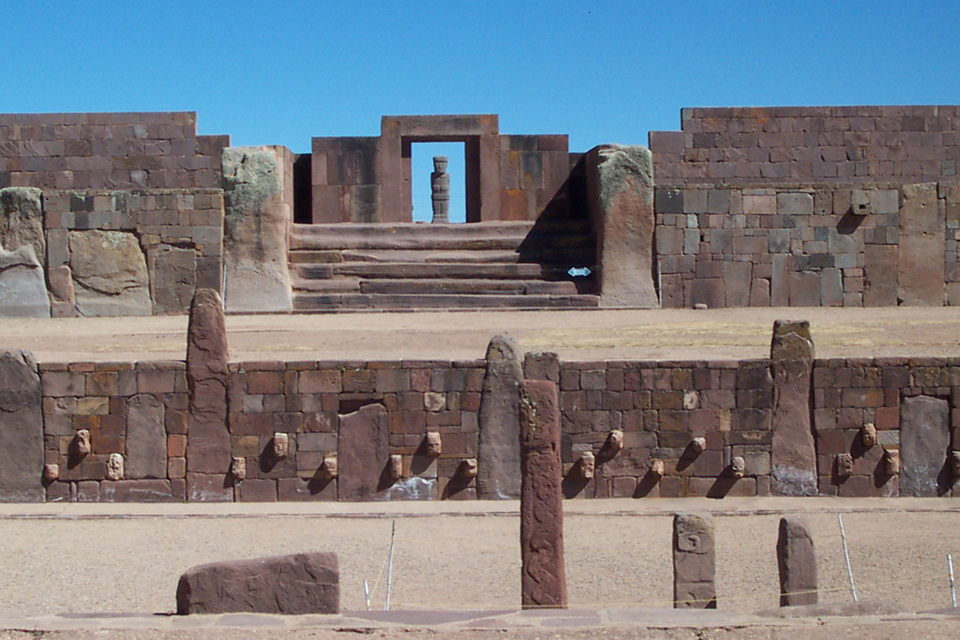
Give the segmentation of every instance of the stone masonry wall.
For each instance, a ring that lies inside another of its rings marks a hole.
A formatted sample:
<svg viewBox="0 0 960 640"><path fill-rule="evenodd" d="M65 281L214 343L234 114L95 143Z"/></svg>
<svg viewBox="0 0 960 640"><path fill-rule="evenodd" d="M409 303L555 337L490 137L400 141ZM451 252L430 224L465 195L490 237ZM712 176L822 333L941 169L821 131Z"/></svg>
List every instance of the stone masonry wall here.
<svg viewBox="0 0 960 640"><path fill-rule="evenodd" d="M696 108L682 109L680 132L649 132L649 144L654 156L657 185L675 185L697 183L742 184L808 181L841 182L926 182L957 179L960 160L960 110L955 106L851 106L843 107Z"/></svg>
<svg viewBox="0 0 960 640"><path fill-rule="evenodd" d="M770 495L771 402L773 385L769 360L660 362L610 361L561 363L560 380L563 488L566 498L725 496ZM236 501L337 500L337 480L321 479L318 470L326 458L337 456L339 423L344 416L372 403L382 405L389 419L389 453L401 457L401 475L394 488L415 477L430 488L421 498L475 499L475 483L456 478L462 464L477 457L479 411L484 361L306 362L230 363L229 420L232 456L245 459L246 479L224 485ZM47 483L47 500L112 501L184 501L187 383L183 362L41 364L46 464L58 465L59 480ZM900 472L888 473L886 451L900 451L903 400L922 396L942 399L950 405L947 447L955 451L960 441L960 358L817 359L814 364L812 403L821 495L858 496L899 496ZM960 495L948 450L944 450L941 492ZM127 473L121 481L107 479L110 454L123 454ZM75 434L82 429L90 432L91 452L83 458L72 455ZM282 461L271 460L271 444L275 433L288 434L288 454ZM425 458L423 448L428 432L439 433L443 447L438 458ZM596 458L595 474L586 480L577 474L577 466L587 451ZM863 430L868 423L876 427L876 443L866 447ZM614 429L622 431L622 449L611 450L609 440ZM408 499L402 491L387 492L384 499ZM844 474L838 460L849 455L850 469ZM742 458L742 477L735 472L736 458ZM693 439L703 438L701 452Z"/></svg>
<svg viewBox="0 0 960 640"><path fill-rule="evenodd" d="M893 306L899 304L960 305L960 269L956 252L960 221L960 186L946 183L923 185L869 184L796 184L781 185L656 187L656 251L662 307L681 308L703 303L711 308L753 306ZM917 238L923 238L923 250L914 245Z"/></svg>

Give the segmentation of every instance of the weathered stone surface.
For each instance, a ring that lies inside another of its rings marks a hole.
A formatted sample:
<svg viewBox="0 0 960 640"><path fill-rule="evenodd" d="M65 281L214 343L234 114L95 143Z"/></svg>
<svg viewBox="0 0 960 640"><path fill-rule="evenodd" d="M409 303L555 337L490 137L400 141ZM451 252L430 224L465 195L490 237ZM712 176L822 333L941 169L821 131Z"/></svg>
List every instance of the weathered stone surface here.
<svg viewBox="0 0 960 640"><path fill-rule="evenodd" d="M950 435L949 424L950 408L947 400L927 396L905 397L901 404L900 452L901 456L901 470L899 479L900 495L910 497L932 497L943 495L950 487L950 471L948 463L948 452L950 448Z"/></svg>
<svg viewBox="0 0 960 640"><path fill-rule="evenodd" d="M222 162L224 181L225 213L223 247L224 252L225 294L227 309L232 312L273 311L288 311L292 309L291 284L287 267L288 227L292 220L291 208L284 198L283 169L280 152L272 147L237 147L223 149Z"/></svg>
<svg viewBox="0 0 960 640"><path fill-rule="evenodd" d="M47 274L50 292L58 302L75 303L75 291L70 267L66 265L61 266L48 269Z"/></svg>
<svg viewBox="0 0 960 640"><path fill-rule="evenodd" d="M152 309L149 290L149 281L144 254L134 234L128 232L91 230L67 232L70 255L70 266L74 283L77 308L80 316L134 316L151 315Z"/></svg>
<svg viewBox="0 0 960 640"><path fill-rule="evenodd" d="M903 204L900 210L898 281L899 288L898 293L901 303L905 305L942 306L944 298L944 272L945 238L944 210L938 206L937 183L903 185Z"/></svg>
<svg viewBox="0 0 960 640"><path fill-rule="evenodd" d="M150 254L151 270L151 288L155 314L181 314L187 312L196 288L196 250L189 248L164 247Z"/></svg>
<svg viewBox="0 0 960 640"><path fill-rule="evenodd" d="M340 416L338 435L338 479L337 486L339 501L360 501L377 499L378 493L388 488L386 474L389 457L389 421L387 412L383 404L370 404L352 413Z"/></svg>
<svg viewBox="0 0 960 640"><path fill-rule="evenodd" d="M558 384L560 380L560 363L557 353L553 352L528 352L524 356L522 365L524 378L531 380L548 380Z"/></svg>
<svg viewBox="0 0 960 640"><path fill-rule="evenodd" d="M524 380L519 385L519 410L521 466L520 540L522 565L521 584L522 608L566 608L567 600L563 543L562 470L560 455L560 416L557 384L544 380Z"/></svg>
<svg viewBox="0 0 960 640"><path fill-rule="evenodd" d="M25 187L9 187L0 190L0 246L11 252L23 247L30 248L37 264L44 265L46 258L46 246L43 228L43 216L41 200L42 193L40 189Z"/></svg>
<svg viewBox="0 0 960 640"><path fill-rule="evenodd" d="M50 317L51 309L42 267L33 254L33 249L28 246L22 246L10 252L0 247L0 316L11 317Z"/></svg>
<svg viewBox="0 0 960 640"><path fill-rule="evenodd" d="M653 280L654 200L652 157L648 149L641 146L599 146L587 153L587 186L590 203L590 214L597 237L598 257L602 265L599 275L603 306L652 308L660 306Z"/></svg>
<svg viewBox="0 0 960 640"><path fill-rule="evenodd" d="M674 519L673 536L674 592L674 608L716 608L714 526L711 516L694 514L677 514Z"/></svg>
<svg viewBox="0 0 960 640"><path fill-rule="evenodd" d="M304 553L292 555L213 563L194 567L181 575L177 589L177 611L178 615L241 612L297 615L308 614L337 614L340 609L340 586L338 560L336 553Z"/></svg>
<svg viewBox="0 0 960 640"><path fill-rule="evenodd" d="M771 366L774 384L771 416L772 432L771 457L771 490L774 495L801 496L815 496L818 492L816 451L811 422L810 394L814 349L807 321L777 320L774 325L771 353Z"/></svg>
<svg viewBox="0 0 960 640"><path fill-rule="evenodd" d="M106 480L115 481L123 480L124 476L124 460L122 454L118 453L111 453L108 458L106 468Z"/></svg>
<svg viewBox="0 0 960 640"><path fill-rule="evenodd" d="M188 327L186 365L189 396L187 446L187 472L225 475L229 470L231 460L230 437L227 427L227 375L228 351L223 312L219 295L211 289L198 289L192 303Z"/></svg>
<svg viewBox="0 0 960 640"><path fill-rule="evenodd" d="M477 495L478 499L517 499L520 494L520 463L518 403L518 386L523 377L519 346L513 338L503 335L497 335L492 338L488 346L486 356L486 371L483 383L479 412Z"/></svg>
<svg viewBox="0 0 960 640"><path fill-rule="evenodd" d="M0 355L0 449L4 457L0 470L0 502L43 502L45 497L41 476L44 464L42 403L40 381L36 365L29 353L18 351L2 351Z"/></svg>
<svg viewBox="0 0 960 640"><path fill-rule="evenodd" d="M866 307L896 306L898 295L898 274L899 252L896 245L866 245L864 252L864 281L863 304Z"/></svg>
<svg viewBox="0 0 960 640"><path fill-rule="evenodd" d="M159 478L167 478L167 439L164 425L165 411L163 404L153 394L138 394L126 399L126 420L127 428L125 444L126 462L126 477L130 479Z"/></svg>
<svg viewBox="0 0 960 640"><path fill-rule="evenodd" d="M777 553L780 581L780 606L812 605L818 603L818 582L815 546L808 526L802 518L795 516L787 516L780 519Z"/></svg>

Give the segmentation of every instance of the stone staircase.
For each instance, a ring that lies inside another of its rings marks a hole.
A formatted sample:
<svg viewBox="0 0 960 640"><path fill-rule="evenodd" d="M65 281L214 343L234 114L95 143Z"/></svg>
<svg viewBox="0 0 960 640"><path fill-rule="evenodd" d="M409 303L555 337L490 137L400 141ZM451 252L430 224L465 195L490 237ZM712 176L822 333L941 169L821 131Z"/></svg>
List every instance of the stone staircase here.
<svg viewBox="0 0 960 640"><path fill-rule="evenodd" d="M313 312L367 309L403 309L502 308L521 309L598 307L600 302L596 290L595 240L588 221L542 221L457 224L372 224L354 223L294 226L291 235L289 264L294 290L294 311ZM588 276L570 276L569 269L588 267L592 273Z"/></svg>

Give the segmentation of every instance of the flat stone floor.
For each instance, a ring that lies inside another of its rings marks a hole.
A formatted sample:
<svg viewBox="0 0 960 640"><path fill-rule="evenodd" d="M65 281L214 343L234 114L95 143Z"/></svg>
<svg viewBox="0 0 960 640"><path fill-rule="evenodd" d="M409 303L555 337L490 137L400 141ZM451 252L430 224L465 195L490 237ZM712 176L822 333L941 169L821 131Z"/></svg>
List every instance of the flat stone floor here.
<svg viewBox="0 0 960 640"><path fill-rule="evenodd" d="M818 357L851 357L877 355L960 356L960 308L903 307L870 309L766 308L706 310L651 310L380 312L306 315L250 315L226 317L232 360L326 360L481 359L491 336L505 332L516 338L525 351L554 351L566 360L621 359L724 359L768 357L773 320L782 318L810 320ZM181 316L135 318L0 319L0 348L29 349L39 361L130 361L184 358L187 317Z"/></svg>

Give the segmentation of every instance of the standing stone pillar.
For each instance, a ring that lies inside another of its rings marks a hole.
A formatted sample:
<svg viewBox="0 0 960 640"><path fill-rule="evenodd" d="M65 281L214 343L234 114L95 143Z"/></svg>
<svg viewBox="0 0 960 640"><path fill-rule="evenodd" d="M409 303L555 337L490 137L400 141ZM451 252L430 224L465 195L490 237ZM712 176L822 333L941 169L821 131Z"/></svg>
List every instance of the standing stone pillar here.
<svg viewBox="0 0 960 640"><path fill-rule="evenodd" d="M677 514L674 519L673 539L674 587L674 608L687 608L716 609L714 524L708 515L688 514Z"/></svg>
<svg viewBox="0 0 960 640"><path fill-rule="evenodd" d="M446 170L448 162L447 156L436 156L433 158L434 166L434 171L431 175L431 183L433 218L432 223L449 223L450 177Z"/></svg>
<svg viewBox="0 0 960 640"><path fill-rule="evenodd" d="M214 290L198 289L191 305L187 339L186 370L189 394L187 446L187 494L190 501L232 501L232 490L225 486L224 480L231 464L231 445L227 422L228 350L221 299Z"/></svg>
<svg viewBox="0 0 960 640"><path fill-rule="evenodd" d="M777 549L780 583L780 606L792 606L818 604L818 577L814 543L808 526L804 520L795 516L787 516L780 519Z"/></svg>
<svg viewBox="0 0 960 640"><path fill-rule="evenodd" d="M41 386L36 364L30 354L22 351L2 351L0 355L0 449L4 457L0 467L0 502L44 502L45 492L41 481L44 465L43 424Z"/></svg>
<svg viewBox="0 0 960 640"><path fill-rule="evenodd" d="M660 306L653 276L653 256L655 217L654 208L653 169L651 152L646 147L606 145L589 150L586 158L587 180L590 214L597 240L597 258L600 265L599 275L602 306L652 308Z"/></svg>
<svg viewBox="0 0 960 640"><path fill-rule="evenodd" d="M774 495L797 496L814 496L818 495L817 462L811 416L811 387L814 347L810 334L809 321L776 320L774 324L771 352L773 383L771 465L771 490Z"/></svg>
<svg viewBox="0 0 960 640"><path fill-rule="evenodd" d="M557 384L542 380L525 380L520 383L519 398L519 414L522 482L520 512L521 571L522 608L565 608L567 603L563 542L563 513L561 487L562 475L560 452L560 417Z"/></svg>
<svg viewBox="0 0 960 640"><path fill-rule="evenodd" d="M502 335L492 337L486 352L486 368L479 410L479 426L477 492L479 499L517 499L520 495L521 478L520 469L520 432L518 410L518 391L523 375L518 344L512 337Z"/></svg>

